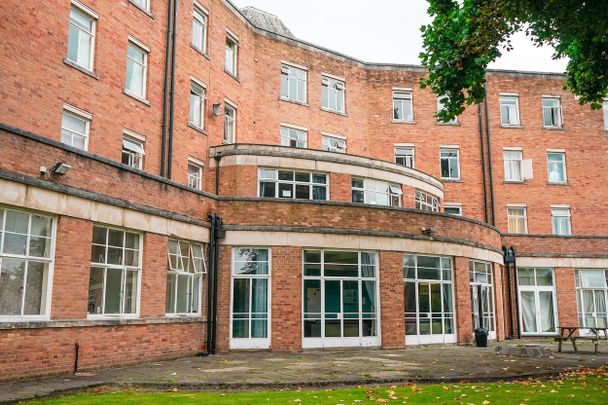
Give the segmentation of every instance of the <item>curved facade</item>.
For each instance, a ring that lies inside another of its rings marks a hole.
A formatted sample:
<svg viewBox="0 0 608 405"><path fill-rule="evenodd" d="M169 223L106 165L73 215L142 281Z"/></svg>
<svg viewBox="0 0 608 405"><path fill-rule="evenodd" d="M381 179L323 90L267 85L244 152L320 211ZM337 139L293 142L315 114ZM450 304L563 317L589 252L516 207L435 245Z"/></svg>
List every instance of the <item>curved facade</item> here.
<svg viewBox="0 0 608 405"><path fill-rule="evenodd" d="M0 51L2 110L0 158L0 380L112 366L196 353L250 349L283 351L352 346L396 348L414 344L470 344L475 327L488 327L492 339L555 334L559 324L600 325L608 323L600 302L608 301L608 179L602 167L608 148L608 109L593 112L562 90L562 75L489 70L486 105L469 107L454 123L439 123L434 116L441 100L416 84L426 71L417 66L368 63L295 39L276 17L254 9L239 10L226 0L175 1L162 0L109 2L54 0L42 3L5 1L0 6L1 15L12 16L0 30L9 45Z"/></svg>

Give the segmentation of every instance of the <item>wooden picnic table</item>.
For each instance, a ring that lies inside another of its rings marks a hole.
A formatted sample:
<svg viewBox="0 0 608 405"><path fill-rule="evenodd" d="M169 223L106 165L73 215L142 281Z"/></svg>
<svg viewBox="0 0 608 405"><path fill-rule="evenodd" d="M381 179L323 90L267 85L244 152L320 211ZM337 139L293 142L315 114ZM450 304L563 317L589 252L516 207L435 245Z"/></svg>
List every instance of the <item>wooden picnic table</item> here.
<svg viewBox="0 0 608 405"><path fill-rule="evenodd" d="M588 327L582 328L578 326L559 326L560 331L560 335L554 339L558 342L558 352L561 352L562 346L562 342L568 340L572 342L574 350L578 351L576 344L576 340L591 340L595 347L595 354L597 354L599 341L603 340L608 341L608 327ZM576 332L582 329L590 330L591 335L587 336L576 335Z"/></svg>

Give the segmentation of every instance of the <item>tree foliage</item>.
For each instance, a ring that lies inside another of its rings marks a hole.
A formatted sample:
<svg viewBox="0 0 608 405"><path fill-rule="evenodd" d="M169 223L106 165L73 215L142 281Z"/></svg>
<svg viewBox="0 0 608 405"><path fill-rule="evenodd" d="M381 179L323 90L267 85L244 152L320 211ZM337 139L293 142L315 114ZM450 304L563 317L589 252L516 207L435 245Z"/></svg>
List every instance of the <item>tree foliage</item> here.
<svg viewBox="0 0 608 405"><path fill-rule="evenodd" d="M510 38L515 32L523 30L537 46L548 44L554 48L553 59L569 58L565 74L565 89L577 95L580 104L590 104L592 108L599 108L608 91L608 0L429 0L428 13L434 18L431 24L422 27L424 51L420 55L422 63L428 70L428 76L420 81L422 87L430 87L435 94L447 96L443 110L438 113L439 120L447 121L462 113L465 106L483 101L486 69L488 64L496 60L504 52L512 49Z"/></svg>

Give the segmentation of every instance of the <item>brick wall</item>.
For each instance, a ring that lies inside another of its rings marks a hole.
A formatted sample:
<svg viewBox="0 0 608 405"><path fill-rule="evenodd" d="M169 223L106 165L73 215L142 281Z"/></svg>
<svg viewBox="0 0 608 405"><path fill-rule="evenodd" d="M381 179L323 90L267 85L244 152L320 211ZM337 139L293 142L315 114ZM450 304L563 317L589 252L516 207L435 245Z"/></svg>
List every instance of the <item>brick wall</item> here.
<svg viewBox="0 0 608 405"><path fill-rule="evenodd" d="M554 270L555 278L555 285L558 317L557 326L578 326L579 324L576 296L575 279L575 271L571 268L557 268Z"/></svg>
<svg viewBox="0 0 608 405"><path fill-rule="evenodd" d="M271 313L272 319L271 326L271 347L273 351L301 351L302 338L302 249L294 247L272 247L272 267L271 284L272 300Z"/></svg>
<svg viewBox="0 0 608 405"><path fill-rule="evenodd" d="M380 298L380 303L382 347L383 349L401 348L405 346L404 295L403 268L403 252L397 252L381 251L379 255L380 264L379 268Z"/></svg>
<svg viewBox="0 0 608 405"><path fill-rule="evenodd" d="M471 311L471 303L469 269L469 258L455 257L453 265L454 267L454 281L455 307L455 316L457 336L457 340L459 344L468 344L473 341L472 336L473 329Z"/></svg>

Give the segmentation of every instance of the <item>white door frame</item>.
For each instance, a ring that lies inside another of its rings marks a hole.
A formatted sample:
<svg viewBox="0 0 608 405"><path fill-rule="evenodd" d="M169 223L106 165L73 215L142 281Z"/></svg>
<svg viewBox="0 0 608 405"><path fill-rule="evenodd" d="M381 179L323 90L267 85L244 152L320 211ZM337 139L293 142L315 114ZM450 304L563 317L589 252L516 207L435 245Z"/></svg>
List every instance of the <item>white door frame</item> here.
<svg viewBox="0 0 608 405"><path fill-rule="evenodd" d="M557 296L555 286L555 272L553 268L539 268L542 269L547 269L551 270L552 280L552 286L538 286L536 282L536 272L537 268L527 268L523 267L520 269L530 269L534 271L535 285L531 286L525 285L523 286L518 283L518 292L517 290L518 298L519 323L521 327L520 335L524 336L553 336L558 335L558 324L559 324L557 308ZM538 332L540 322L540 304L539 293L541 292L551 292L553 296L553 311L555 332ZM522 291L527 292L533 292L535 300L535 311L537 331L535 332L525 332L524 329L522 305L521 293ZM520 268L517 269L516 277L518 277Z"/></svg>

